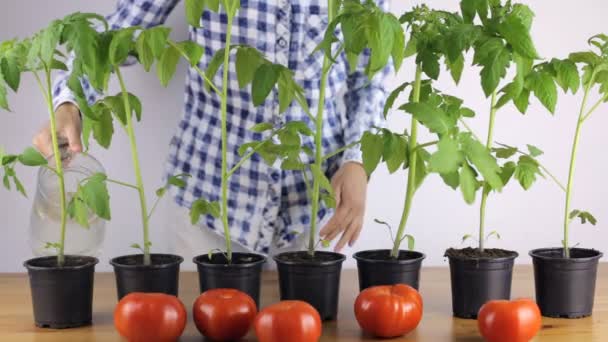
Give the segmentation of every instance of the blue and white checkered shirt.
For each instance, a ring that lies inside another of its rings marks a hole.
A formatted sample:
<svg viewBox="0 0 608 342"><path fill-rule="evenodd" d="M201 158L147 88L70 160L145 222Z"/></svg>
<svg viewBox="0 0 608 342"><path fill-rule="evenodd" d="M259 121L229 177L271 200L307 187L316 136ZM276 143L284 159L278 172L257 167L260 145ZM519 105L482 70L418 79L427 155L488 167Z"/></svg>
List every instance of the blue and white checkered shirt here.
<svg viewBox="0 0 608 342"><path fill-rule="evenodd" d="M310 202L305 189L304 177L301 171L285 171L276 166L269 166L255 154L232 177L229 184L229 222L233 239L250 249L262 253L267 253L271 244L279 248L289 245L296 235L307 231L310 221ZM237 14L232 31L234 43L255 47L273 62L285 65L294 71L296 80L304 89L311 108L317 107L322 63L322 53L313 53L323 36L327 23L326 0L241 0L241 8ZM204 90L202 79L192 68L187 73L183 116L171 143L166 175L191 173L186 189L172 189L175 201L181 206L190 207L193 201L202 197L212 201L220 200L220 99L217 94ZM382 124L382 110L386 94L383 84L388 70L378 74L370 83L364 73L365 55L358 70L351 71L343 54L329 75L323 133L323 152L328 153L359 139L365 130ZM228 136L228 165L234 165L239 159L237 148L245 142L260 140L266 136L248 130L258 122L274 122L277 126L286 121L301 120L314 127L306 115L295 103L283 114L279 116L278 93L273 92L263 106L253 107L249 88L239 89L233 63L229 71ZM162 24L179 0L120 0L116 12L108 16L109 23L113 29L137 25L148 27ZM198 65L204 71L213 54L223 46L225 39L226 15L205 11L201 17L202 28L190 28L190 39L205 47L205 53ZM361 151L356 147L326 161L325 168L329 178L342 163L361 160ZM55 105L74 100L66 85L67 74L60 74L55 82ZM199 225L221 233L221 220L208 216L201 218ZM321 207L317 215L320 220L328 214L327 208ZM303 153L303 163L312 163L311 157ZM312 148L314 144L311 138L303 141ZM221 84L221 71L213 82ZM94 94L89 94L89 100L94 100Z"/></svg>

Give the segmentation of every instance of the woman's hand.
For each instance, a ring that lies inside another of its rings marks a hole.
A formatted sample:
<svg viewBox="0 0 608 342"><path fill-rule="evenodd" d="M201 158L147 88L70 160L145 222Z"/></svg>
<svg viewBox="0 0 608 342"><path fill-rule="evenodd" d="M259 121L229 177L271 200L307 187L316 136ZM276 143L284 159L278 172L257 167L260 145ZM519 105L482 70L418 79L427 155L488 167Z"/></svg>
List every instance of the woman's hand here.
<svg viewBox="0 0 608 342"><path fill-rule="evenodd" d="M319 234L322 239L332 241L341 233L341 237L334 249L337 253L348 243L350 247L356 242L360 234L364 220L368 179L365 171L361 163L349 162L341 166L332 179L332 186L335 192L336 208L335 213Z"/></svg>
<svg viewBox="0 0 608 342"><path fill-rule="evenodd" d="M78 107L71 103L66 102L62 104L57 108L55 113L56 121L56 128L60 147L67 147L71 153L82 152L81 133L81 122L80 113ZM43 155L47 157L53 154L52 140L49 121L44 126L33 139L33 144Z"/></svg>

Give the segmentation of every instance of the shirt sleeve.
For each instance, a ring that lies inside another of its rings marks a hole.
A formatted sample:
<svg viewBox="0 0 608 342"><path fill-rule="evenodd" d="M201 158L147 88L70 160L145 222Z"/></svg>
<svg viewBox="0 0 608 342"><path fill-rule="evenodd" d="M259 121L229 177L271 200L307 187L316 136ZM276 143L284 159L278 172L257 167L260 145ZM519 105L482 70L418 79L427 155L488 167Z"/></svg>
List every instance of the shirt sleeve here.
<svg viewBox="0 0 608 342"><path fill-rule="evenodd" d="M133 26L141 26L147 28L163 24L179 0L119 0L116 9L113 13L106 17L109 25L112 30ZM53 87L53 102L55 109L61 104L67 102L76 104L76 99L67 85L70 75L69 71L61 71L56 74ZM84 92L89 103L93 103L100 96L89 83L85 77L81 81ZM73 57L67 63L70 70Z"/></svg>
<svg viewBox="0 0 608 342"><path fill-rule="evenodd" d="M356 70L351 70L347 80L347 86L344 98L346 113L346 125L344 131L344 141L346 146L360 140L364 132L375 126L380 127L385 126L385 120L383 116L383 109L385 104L387 93L384 85L389 74L392 68L392 64L388 65L384 69L380 71L370 80L365 73L365 66L368 62L370 57L370 52L367 48L360 57L358 66ZM362 153L358 145L346 150L342 157L342 164L352 161L362 163ZM384 0L378 0L377 3L379 7L386 11L388 10L388 2Z"/></svg>

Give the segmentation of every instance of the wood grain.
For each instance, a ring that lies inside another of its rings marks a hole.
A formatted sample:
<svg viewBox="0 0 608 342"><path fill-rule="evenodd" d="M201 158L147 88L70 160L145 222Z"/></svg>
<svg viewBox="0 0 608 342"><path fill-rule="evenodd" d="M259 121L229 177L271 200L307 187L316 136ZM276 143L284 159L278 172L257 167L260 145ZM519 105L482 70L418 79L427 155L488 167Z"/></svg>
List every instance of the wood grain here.
<svg viewBox="0 0 608 342"><path fill-rule="evenodd" d="M113 274L96 274L96 283L94 305L94 326L68 330L54 330L38 329L33 325L30 293L26 275L0 274L0 341L15 342L53 342L122 341L112 326L112 314L116 299ZM410 335L390 341L470 342L482 341L477 331L476 321L451 318L451 300L449 280L449 272L447 268L425 268L422 273L421 290L425 303L425 311L423 319L417 330ZM543 318L543 329L534 341L569 342L595 342L608 341L608 264L601 264L597 286L594 315L588 318L573 320ZM324 324L322 342L343 341L347 342L364 341L378 341L368 336L362 335L354 318L352 307L358 288L356 271L347 270L343 272L341 288L340 311L338 320ZM516 266L513 285L513 297L534 297L534 292L532 270L530 266ZM198 293L198 281L195 273L181 273L180 296L186 306L190 307ZM269 272L264 274L262 290L262 306L278 301L277 275ZM186 331L180 341L204 341L197 331L190 317ZM255 337L251 336L246 341L255 341Z"/></svg>

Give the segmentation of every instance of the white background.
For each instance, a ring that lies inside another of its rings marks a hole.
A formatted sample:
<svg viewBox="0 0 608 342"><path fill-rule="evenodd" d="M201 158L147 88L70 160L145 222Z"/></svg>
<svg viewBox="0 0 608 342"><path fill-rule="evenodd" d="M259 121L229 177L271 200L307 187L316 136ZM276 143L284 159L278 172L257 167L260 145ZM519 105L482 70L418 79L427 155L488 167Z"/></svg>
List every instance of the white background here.
<svg viewBox="0 0 608 342"><path fill-rule="evenodd" d="M487 228L501 232L502 241L491 240L492 246L517 250L521 256L516 260L521 263L529 263L528 250L539 247L560 245L564 194L550 180L538 182L529 192L524 192L516 182L499 194L490 198L487 213ZM478 219L478 204L466 206L459 192L451 191L437 176L431 176L418 192L413 205L408 231L418 239L416 249L428 254L424 265L447 265L442 255L446 247L461 246L460 239L465 233L474 233ZM530 143L540 147L546 152L541 161L565 183L570 147L581 94L560 96L556 115L552 116L535 101L524 117L510 105L498 112L495 140L521 146ZM144 179L150 194L160 181L170 139L180 116L183 94L183 77L177 76L168 89L161 88L154 74L146 74L137 67L125 71L129 88L142 99L144 106L144 120L136 129L143 162ZM571 242L590 248L605 249L608 240L606 190L605 176L608 172L608 155L605 148L608 108L608 104L599 110L584 128L580 148L572 208L584 208L595 214L599 221L598 226L572 224ZM527 1L536 13L533 34L538 50L543 57L565 57L569 52L587 49L586 41L591 35L606 31L605 15L608 11L608 2L599 0L572 1ZM81 1L55 0L51 2L22 0L6 2L0 13L0 40L29 35L52 20L74 11L90 11L107 14L114 8L114 1ZM384 228L373 223L373 218L380 218L396 226L401 214L406 175L402 172L391 176L381 167L370 182L366 223L358 245L344 252L350 256L356 249L389 248L390 240ZM0 193L0 272L23 272L22 262L32 255L26 241L31 201L1 188ZM0 143L9 151L20 151L31 143L31 138L48 116L31 76L25 76L19 95L11 95L12 113L0 113ZM139 241L140 231L136 194L129 190L112 186L113 221L108 225L108 233L99 269L108 271L107 259L130 252L129 244ZM465 104L478 112L478 117L469 123L481 135L485 135L489 105L480 88L478 70L470 67L463 76L460 86L456 87L445 72L437 86L442 90L465 99ZM115 137L112 153L96 148L91 151L117 179L132 179L131 163L125 135L120 132ZM173 28L173 38L186 39L186 27L181 3L166 23ZM157 250L162 250L163 232L167 211L160 207L152 222L152 240L156 242ZM413 76L412 60L408 60L400 73L389 81L388 88L392 88ZM33 194L35 183L35 170L20 168L26 188ZM395 113L390 120L391 127L400 129L410 124L405 114ZM458 1L425 1L429 6L451 10L457 10ZM392 1L392 11L397 15L420 1ZM178 70L178 75L185 75L183 63ZM347 266L351 267L355 264L349 259Z"/></svg>

